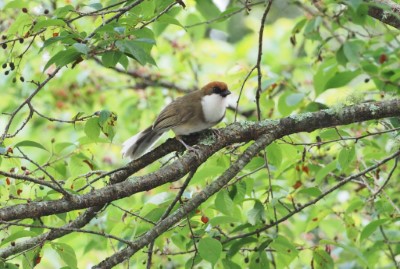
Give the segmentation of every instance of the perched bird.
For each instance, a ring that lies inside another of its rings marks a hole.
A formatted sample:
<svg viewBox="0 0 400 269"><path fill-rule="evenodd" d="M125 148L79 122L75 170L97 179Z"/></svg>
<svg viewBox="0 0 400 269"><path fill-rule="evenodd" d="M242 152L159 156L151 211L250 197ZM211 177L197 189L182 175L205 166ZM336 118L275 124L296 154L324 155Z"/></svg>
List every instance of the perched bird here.
<svg viewBox="0 0 400 269"><path fill-rule="evenodd" d="M186 135L201 131L209 128L220 122L224 117L226 109L226 97L231 93L228 89L227 85L223 82L216 81L207 84L199 90L194 91L174 100L162 110L155 121L151 126L127 140L123 144L122 152L123 158L128 158L132 160L138 159L156 142L161 135L171 129L175 133L176 137L188 150L194 149L188 145L178 136Z"/></svg>

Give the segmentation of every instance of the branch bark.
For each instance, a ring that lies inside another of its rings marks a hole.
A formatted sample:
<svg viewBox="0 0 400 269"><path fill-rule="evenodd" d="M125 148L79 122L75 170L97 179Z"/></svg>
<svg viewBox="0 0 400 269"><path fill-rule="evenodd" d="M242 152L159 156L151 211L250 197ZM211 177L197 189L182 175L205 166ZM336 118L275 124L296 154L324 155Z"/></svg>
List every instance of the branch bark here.
<svg viewBox="0 0 400 269"><path fill-rule="evenodd" d="M118 183L81 195L74 195L57 200L30 203L11 206L0 209L0 220L6 221L19 219L34 218L96 206L101 206L115 200L130 196L136 193L149 190L170 182L177 181L190 171L196 169L212 155L228 145L255 140L266 134L270 134L276 139L299 132L310 132L318 129L389 117L400 116L400 99L394 100L361 104L335 109L330 109L312 113L306 113L287 117L280 120L269 120L258 122L240 122L232 124L221 130L217 140L210 141L210 137L202 138L200 134L190 138L189 143L199 144L198 154L192 152L186 154L181 158L155 172L128 180L125 180L139 169L158 159L173 150L181 150L182 146L175 140L169 140L161 146L136 161L130 163L120 171L115 172L111 177L111 181Z"/></svg>
<svg viewBox="0 0 400 269"><path fill-rule="evenodd" d="M398 29L400 29L400 4L398 4L390 0L373 0L375 1L370 1L370 6L368 10L368 15L384 23L392 26Z"/></svg>

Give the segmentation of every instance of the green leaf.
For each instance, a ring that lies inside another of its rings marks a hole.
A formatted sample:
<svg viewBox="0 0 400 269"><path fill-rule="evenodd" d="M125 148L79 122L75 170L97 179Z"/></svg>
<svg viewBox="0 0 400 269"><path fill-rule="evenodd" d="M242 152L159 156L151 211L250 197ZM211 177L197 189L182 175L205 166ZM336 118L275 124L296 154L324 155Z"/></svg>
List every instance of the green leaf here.
<svg viewBox="0 0 400 269"><path fill-rule="evenodd" d="M126 70L128 70L129 61L127 56L123 54L120 59L119 62L124 68Z"/></svg>
<svg viewBox="0 0 400 269"><path fill-rule="evenodd" d="M265 209L263 205L260 201L256 200L254 205L252 209L247 212L248 222L253 225L254 225L258 222L265 220Z"/></svg>
<svg viewBox="0 0 400 269"><path fill-rule="evenodd" d="M99 118L90 118L90 119L86 121L84 129L85 134L91 139L95 139L99 137L100 133L100 131Z"/></svg>
<svg viewBox="0 0 400 269"><path fill-rule="evenodd" d="M350 62L355 63L359 63L360 61L363 44L364 43L360 40L350 40L345 43L344 42L343 48L344 54L348 60Z"/></svg>
<svg viewBox="0 0 400 269"><path fill-rule="evenodd" d="M336 72L333 76L334 77L330 78L324 87L324 91L325 90L333 88L338 88L346 85L356 77L360 75L362 73L360 69L353 71Z"/></svg>
<svg viewBox="0 0 400 269"><path fill-rule="evenodd" d="M196 8L201 14L205 19L210 20L219 17L220 11L212 0L203 0L201 1L196 1Z"/></svg>
<svg viewBox="0 0 400 269"><path fill-rule="evenodd" d="M54 13L54 15L58 18L63 18L70 12L75 10L75 8L71 5L67 5L56 9Z"/></svg>
<svg viewBox="0 0 400 269"><path fill-rule="evenodd" d="M356 4L354 4L349 5L353 8L349 9L348 8L348 12L346 12L346 16L351 18L351 21L356 24L360 25L365 26L368 15L369 4L364 3L362 0L352 0L350 1Z"/></svg>
<svg viewBox="0 0 400 269"><path fill-rule="evenodd" d="M232 15L233 14L242 9L239 7L232 7L230 8L229 8L224 11L219 15L219 20L218 18L217 22L221 22L226 20L230 18Z"/></svg>
<svg viewBox="0 0 400 269"><path fill-rule="evenodd" d="M205 260L209 262L214 266L219 259L222 252L222 245L218 240L211 238L207 237L200 240L198 244L199 255Z"/></svg>
<svg viewBox="0 0 400 269"><path fill-rule="evenodd" d="M264 241L263 241L258 248L259 253L260 252L263 252L273 241L272 239L268 239Z"/></svg>
<svg viewBox="0 0 400 269"><path fill-rule="evenodd" d="M354 10L352 11L355 11L356 12L359 7L363 2L363 0L345 0L344 2Z"/></svg>
<svg viewBox="0 0 400 269"><path fill-rule="evenodd" d="M88 5L86 5L96 10L99 10L103 8L103 5L100 3L93 3Z"/></svg>
<svg viewBox="0 0 400 269"><path fill-rule="evenodd" d="M355 225L354 219L350 216L349 215L345 215L344 218L345 226L348 239L352 242L355 243L357 239L359 233L357 228Z"/></svg>
<svg viewBox="0 0 400 269"><path fill-rule="evenodd" d="M22 261L22 268L24 269L33 268L32 265L35 264L36 266L36 261L39 256L42 249L42 246L38 246L40 247L36 247L24 253L24 258Z"/></svg>
<svg viewBox="0 0 400 269"><path fill-rule="evenodd" d="M309 39L314 40L320 40L321 38L319 31L319 28L323 20L322 21L322 17L318 16L313 18L312 19L307 21L304 31L304 36Z"/></svg>
<svg viewBox="0 0 400 269"><path fill-rule="evenodd" d="M287 266L291 263L291 261L297 257L298 253L299 252L291 242L287 238L280 235L278 235L273 241L270 245L272 249L274 249L279 253L278 257L280 255L283 256L281 259L283 263Z"/></svg>
<svg viewBox="0 0 400 269"><path fill-rule="evenodd" d="M252 237L244 237L246 238L239 239L229 246L227 253L227 257L232 257L244 246L248 246L248 245L253 243L257 243L258 241L256 238Z"/></svg>
<svg viewBox="0 0 400 269"><path fill-rule="evenodd" d="M222 262L223 268L226 269L241 269L243 268L239 265L228 259L223 259Z"/></svg>
<svg viewBox="0 0 400 269"><path fill-rule="evenodd" d="M19 264L9 263L10 262L5 263L4 261L0 260L0 268L15 269L20 269L20 265Z"/></svg>
<svg viewBox="0 0 400 269"><path fill-rule="evenodd" d="M4 245L8 243L16 240L20 238L27 237L33 237L37 235L38 234L32 231L24 230L20 230L22 231L15 232L13 233L9 236L5 238L0 241L0 246Z"/></svg>
<svg viewBox="0 0 400 269"><path fill-rule="evenodd" d="M240 218L233 216L227 216L223 215L221 216L217 216L210 219L209 222L212 226L220 225L225 224L235 223L240 221Z"/></svg>
<svg viewBox="0 0 400 269"><path fill-rule="evenodd" d="M241 181L237 183L233 186L234 192L234 196L233 194L232 196L230 191L230 196L236 204L241 204L243 201L245 197L247 189L246 187L247 187L246 183L242 181Z"/></svg>
<svg viewBox="0 0 400 269"><path fill-rule="evenodd" d="M123 55L121 52L117 51L109 51L102 54L102 62L105 67L115 67L118 62L119 62L122 55Z"/></svg>
<svg viewBox="0 0 400 269"><path fill-rule="evenodd" d="M102 126L107 122L109 118L112 113L113 112L111 112L107 110L102 110L101 112L100 110L99 119L99 125Z"/></svg>
<svg viewBox="0 0 400 269"><path fill-rule="evenodd" d="M25 28L27 24L32 23L32 19L29 14L24 13L20 13L17 18L8 29L7 34L8 36L12 36L16 34L22 35L22 37L25 33L23 32ZM27 30L27 29L25 30L26 32Z"/></svg>
<svg viewBox="0 0 400 269"><path fill-rule="evenodd" d="M11 1L7 1L7 3L3 8L3 9L14 8L22 8L26 7L27 3L27 1L15 0Z"/></svg>
<svg viewBox="0 0 400 269"><path fill-rule="evenodd" d="M336 56L336 60L340 65L345 66L347 64L348 60L344 53L344 50L342 45L339 49L338 51L337 49Z"/></svg>
<svg viewBox="0 0 400 269"><path fill-rule="evenodd" d="M129 57L133 58L138 61L141 65L145 65L147 63L154 65L156 65L155 61L154 60L150 54L145 51L141 44L143 42L132 40L120 40L116 42L116 46L117 46L119 50L126 54Z"/></svg>
<svg viewBox="0 0 400 269"><path fill-rule="evenodd" d="M325 84L331 79L338 70L337 64L335 60L336 59L331 58L320 65L317 72L315 73L314 78L314 86L317 96L326 90Z"/></svg>
<svg viewBox="0 0 400 269"><path fill-rule="evenodd" d="M190 36L192 40L197 41L201 40L205 35L206 29L207 31L206 25L201 24L196 27L191 27L186 29ZM194 25L202 22L203 20L202 18L195 13L191 13L190 15L189 13L186 19L186 25L191 26L189 25Z"/></svg>
<svg viewBox="0 0 400 269"><path fill-rule="evenodd" d="M268 161L271 165L272 164L277 168L279 168L282 162L283 156L281 148L279 144L277 143L271 143L271 144L266 147Z"/></svg>
<svg viewBox="0 0 400 269"><path fill-rule="evenodd" d="M286 98L286 104L289 106L294 106L300 103L303 99L305 95L304 93L295 93L288 95Z"/></svg>
<svg viewBox="0 0 400 269"><path fill-rule="evenodd" d="M319 248L315 248L313 252L313 268L316 269L333 269L334 267L334 263L332 258L326 251Z"/></svg>
<svg viewBox="0 0 400 269"><path fill-rule="evenodd" d="M58 19L45 19L47 20L42 20L37 22L34 26L32 31L35 32L43 28L46 28L56 26L65 26L66 24L64 20Z"/></svg>
<svg viewBox="0 0 400 269"><path fill-rule="evenodd" d="M373 233L374 233L379 226L389 221L387 220L389 219L379 219L374 221L373 221L366 225L361 232L360 237L360 243L362 243L362 241L366 239Z"/></svg>
<svg viewBox="0 0 400 269"><path fill-rule="evenodd" d="M293 93L291 93L288 91L285 92L285 93L281 95L278 101L278 109L282 116L286 116L291 114L296 108L300 106L299 100L294 100L299 97L301 97L299 95L290 97ZM289 104L288 101L288 97L289 99Z"/></svg>
<svg viewBox="0 0 400 269"><path fill-rule="evenodd" d="M293 27L292 32L293 35L299 33L302 29L308 20L305 18L303 19L302 19L296 23L297 24Z"/></svg>
<svg viewBox="0 0 400 269"><path fill-rule="evenodd" d="M229 196L228 192L225 190L219 191L215 199L215 208L226 215L231 216L233 212L234 206L234 204L232 200Z"/></svg>
<svg viewBox="0 0 400 269"><path fill-rule="evenodd" d="M56 153L60 153L65 149L68 147L74 146L76 145L70 142L63 142L55 144L54 149Z"/></svg>
<svg viewBox="0 0 400 269"><path fill-rule="evenodd" d="M43 49L55 43L59 42L63 44L74 44L76 41L74 39L75 36L72 34L66 31L62 31L59 36L49 38L44 41L43 45L40 50L39 53L42 52Z"/></svg>
<svg viewBox="0 0 400 269"><path fill-rule="evenodd" d="M48 151L43 145L34 141L27 140L23 140L25 141L22 141L14 145L14 147L33 147L42 149Z"/></svg>
<svg viewBox="0 0 400 269"><path fill-rule="evenodd" d="M338 165L339 165L338 169L342 170L342 171L349 167L355 157L355 148L353 145L352 147L346 148L344 148L340 151L338 159Z"/></svg>
<svg viewBox="0 0 400 269"><path fill-rule="evenodd" d="M167 24L171 24L179 26L183 28L183 26L178 20L171 16L167 14L164 14L164 15L160 17L157 21L159 23Z"/></svg>
<svg viewBox="0 0 400 269"><path fill-rule="evenodd" d="M305 194L311 197L317 197L321 195L322 194L321 190L317 187L310 187L308 188L301 189L296 193L299 194Z"/></svg>
<svg viewBox="0 0 400 269"><path fill-rule="evenodd" d="M353 198L349 204L345 211L345 214L355 213L356 212L361 211L361 210L365 205L365 201L359 198Z"/></svg>
<svg viewBox="0 0 400 269"><path fill-rule="evenodd" d="M89 51L89 49L87 45L82 43L75 43L74 45L73 43L73 48L77 49L75 50L81 53L82 54L87 55Z"/></svg>
<svg viewBox="0 0 400 269"><path fill-rule="evenodd" d="M185 269L193 269L194 267L195 266L201 262L202 262L202 258L198 255L194 255L190 258L189 258L185 264Z"/></svg>
<svg viewBox="0 0 400 269"><path fill-rule="evenodd" d="M254 252L251 256L249 268L254 269L268 269L270 268L268 259L266 253L267 252Z"/></svg>
<svg viewBox="0 0 400 269"><path fill-rule="evenodd" d="M56 64L57 68L58 67L64 66L78 59L79 57L82 53L78 52L75 48L69 48L65 50L59 52L50 59L46 64L44 68L44 70L47 70L52 64Z"/></svg>
<svg viewBox="0 0 400 269"><path fill-rule="evenodd" d="M78 268L77 265L77 260L75 252L73 248L67 244L63 243L56 243L52 242L51 244L52 248L56 251L62 260L72 269Z"/></svg>
<svg viewBox="0 0 400 269"><path fill-rule="evenodd" d="M312 230L317 227L324 218L331 213L331 210L327 210L329 209L325 210L319 211L317 215L310 215L308 221L307 220L307 225L305 230L306 232L310 232Z"/></svg>

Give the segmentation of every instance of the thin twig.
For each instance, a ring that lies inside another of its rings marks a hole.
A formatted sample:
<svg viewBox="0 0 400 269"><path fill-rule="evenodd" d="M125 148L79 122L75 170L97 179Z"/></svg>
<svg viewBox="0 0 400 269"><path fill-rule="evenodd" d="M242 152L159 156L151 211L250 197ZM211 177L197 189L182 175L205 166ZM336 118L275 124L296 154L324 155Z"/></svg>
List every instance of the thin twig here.
<svg viewBox="0 0 400 269"><path fill-rule="evenodd" d="M37 163L33 160L28 157L20 148L17 148L19 152L23 155L24 158L33 164L49 178L54 184L57 188L56 190L61 193L65 196L68 197L72 195L66 191L57 180Z"/></svg>
<svg viewBox="0 0 400 269"><path fill-rule="evenodd" d="M383 225L379 225L379 229L384 239L390 254L389 256L392 260L394 264L394 266L398 269L400 268L400 264L396 259L396 255L393 250L391 245L386 243L390 241L389 240L382 226Z"/></svg>
<svg viewBox="0 0 400 269"><path fill-rule="evenodd" d="M164 213L161 217L158 223L163 220L169 215L176 204L177 202L181 200L181 197L183 193L187 187L190 181L193 177L197 169L190 171L185 181L181 187L173 202L170 204ZM148 250L148 254L147 263L146 267L149 269L151 268L152 261L152 257L155 239L149 245ZM197 253L197 249L196 247L196 251Z"/></svg>
<svg viewBox="0 0 400 269"><path fill-rule="evenodd" d="M304 209L310 206L315 204L329 194L338 189L347 183L376 169L382 165L393 159L398 157L400 155L400 151L398 151L393 154L371 166L358 173L348 177L344 179L334 186L326 191L322 194L316 198L298 207L285 216L276 221L254 231L235 236L230 237L230 238L223 241L222 243L226 243L230 241L258 234L272 227L285 221L294 215L300 212Z"/></svg>
<svg viewBox="0 0 400 269"><path fill-rule="evenodd" d="M380 188L372 194L371 199L375 199L378 194L383 190L388 183L397 167L399 158L396 158L395 161L395 163L393 167L389 173L385 181L382 185L382 186L378 187Z"/></svg>
<svg viewBox="0 0 400 269"><path fill-rule="evenodd" d="M36 225L21 223L16 222L16 221L12 222L0 220L0 223L5 224L9 224L11 225L24 227L31 228L35 228L48 229L52 231L58 230L63 231L71 231L81 233L93 234L112 239L119 241L128 245L132 244L131 243L130 241L117 237L113 235L102 232L98 232L90 230L68 227L53 227L45 225Z"/></svg>
<svg viewBox="0 0 400 269"><path fill-rule="evenodd" d="M173 2L162 11L157 14L157 16L156 16L152 19L142 24L140 28L141 29L157 20L159 18L166 13L174 6L179 3L176 1Z"/></svg>
<svg viewBox="0 0 400 269"><path fill-rule="evenodd" d="M0 139L0 143L4 141L5 138L8 138L16 136L19 131L23 129L21 127L18 131L13 134L8 134L8 132L13 121L16 115L25 105L29 104L32 99L49 81L60 71L62 67L57 67L52 73L48 74L48 76L42 83L38 84L36 90L26 99L11 113L10 118L5 126L3 134L2 134ZM22 124L25 126L26 123Z"/></svg>
<svg viewBox="0 0 400 269"><path fill-rule="evenodd" d="M258 78L258 84L256 94L257 117L258 121L262 120L261 119L261 110L259 100L260 102L260 97L262 89L261 79L262 80L261 62L263 50L263 37L264 27L266 19L271 7L273 0L269 0L269 2L263 14L261 21L259 33L258 48L258 53L257 62L255 66L257 70Z"/></svg>
<svg viewBox="0 0 400 269"><path fill-rule="evenodd" d="M102 16L113 13L117 13L121 10L108 10L107 12L107 9L109 9L125 3L129 1L127 1L125 0L111 5L95 11L85 13L77 11L72 11L78 14L78 16L71 19L66 22L69 23L70 23L74 21L83 17L92 16Z"/></svg>
<svg viewBox="0 0 400 269"><path fill-rule="evenodd" d="M235 113L234 122L236 122L237 118L239 102L240 101L243 90L246 83L252 73L256 68L256 66L255 66L253 67L252 67L250 71L248 73L244 79L240 89L238 98L236 104Z"/></svg>

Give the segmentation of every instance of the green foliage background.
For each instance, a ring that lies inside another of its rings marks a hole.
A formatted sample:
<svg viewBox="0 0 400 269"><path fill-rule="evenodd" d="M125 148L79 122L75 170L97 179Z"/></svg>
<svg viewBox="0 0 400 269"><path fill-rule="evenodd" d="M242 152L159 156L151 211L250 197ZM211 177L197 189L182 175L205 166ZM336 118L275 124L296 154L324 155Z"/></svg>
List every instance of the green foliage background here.
<svg viewBox="0 0 400 269"><path fill-rule="evenodd" d="M82 194L107 185L106 179L87 184L102 173L121 167L127 162L121 159L121 143L129 137L149 126L162 108L174 98L214 80L226 81L233 93L229 104L234 109L239 96L238 113L229 109L221 127L234 121L256 121L257 72L253 71L240 91L245 79L257 61L260 20L265 7L264 1L254 2L246 9L241 1L228 1L227 7L218 7L213 1L185 1L186 8L176 4L158 19L159 14L174 2L169 0L144 1L116 20L106 23L115 13L98 16L82 16L117 3L117 1L6 1L0 4L0 29L4 37L0 42L7 45L0 57L0 64L6 63L5 73L13 62L16 68L0 76L1 133L8 123L9 116L37 87L34 83L44 81L57 67L63 67L29 103L35 110L30 120L30 107L25 105L12 122L8 133L17 135L2 140L0 161L2 171L31 175L38 178L52 176L68 191ZM294 268L313 266L319 268L393 268L392 256L400 256L399 207L399 169L392 170L391 180L380 195L372 195L391 173L395 160L329 195L319 202L265 232L224 243L225 239L243 232L250 232L286 215L293 209L320 195L340 180L372 165L398 149L398 119L353 124L339 129L327 129L285 137L267 147L268 170L262 154L252 160L231 185L208 200L195 213L155 240L154 268L191 268L195 241L198 251L194 263L196 268ZM339 2L326 0L312 6L308 1L274 1L263 34L261 110L261 119L274 119L329 107L340 110L343 106L375 100L387 100L399 95L400 81L400 38L398 30L368 16L368 4L362 1L348 0ZM151 229L174 198L182 183L178 182L114 202L84 229L131 240ZM96 264L122 247L124 243L105 237L82 232L73 233L30 250L6 261L10 269L16 262L24 268L84 268ZM0 207L35 201L60 199L61 194L40 185L2 176L0 180ZM227 169L247 145L241 145L218 152L199 168L183 196L186 200ZM14 242L46 232L39 226L59 227L76 218L82 212L75 211L21 222L38 227L10 226L2 224L0 247L10 246ZM130 268L145 268L147 253L145 249L129 259ZM163 166L173 156L168 156L140 171L137 175L145 175ZM135 1L123 1L112 10L131 5ZM19 131L21 124L28 119L27 125ZM66 123L52 120L79 121ZM37 265L37 254L42 258Z"/></svg>

